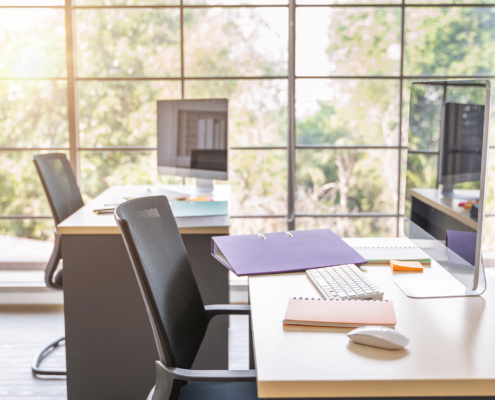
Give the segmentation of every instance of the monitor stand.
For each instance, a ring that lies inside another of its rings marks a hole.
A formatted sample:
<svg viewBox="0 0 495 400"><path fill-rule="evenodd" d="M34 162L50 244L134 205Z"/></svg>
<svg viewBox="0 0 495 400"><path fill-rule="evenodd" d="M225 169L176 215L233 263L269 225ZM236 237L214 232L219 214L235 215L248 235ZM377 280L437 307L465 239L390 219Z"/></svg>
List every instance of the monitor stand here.
<svg viewBox="0 0 495 400"><path fill-rule="evenodd" d="M191 194L198 195L210 194L212 193L214 189L213 184L213 180L209 179L204 179L196 178L196 186Z"/></svg>
<svg viewBox="0 0 495 400"><path fill-rule="evenodd" d="M475 290L470 290L454 278L448 278L413 279L395 280L395 284L399 287L406 296L418 299L427 298L465 297L478 296L484 293L486 286L481 286Z"/></svg>

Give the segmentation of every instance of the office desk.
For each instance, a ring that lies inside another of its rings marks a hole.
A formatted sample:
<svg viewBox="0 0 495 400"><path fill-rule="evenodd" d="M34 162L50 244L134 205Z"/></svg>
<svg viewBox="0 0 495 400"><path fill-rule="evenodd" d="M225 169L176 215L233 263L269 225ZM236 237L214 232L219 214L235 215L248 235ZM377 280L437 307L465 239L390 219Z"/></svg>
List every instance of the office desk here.
<svg viewBox="0 0 495 400"><path fill-rule="evenodd" d="M145 399L155 382L155 362L158 356L149 320L130 261L113 214L96 215L92 210L112 201L117 196L130 196L134 193L143 191L150 186L113 186L58 225L57 230L63 236L62 240L67 371L68 400L126 400ZM219 217L196 218L193 224L180 220L178 224L199 288L205 304L229 303L228 271L211 256L211 236L228 234L230 222L228 215ZM228 316L217 320L213 320L194 366L198 368L228 369ZM214 196L215 200L230 200L230 186L216 186ZM173 191L174 186L163 186Z"/></svg>
<svg viewBox="0 0 495 400"><path fill-rule="evenodd" d="M495 396L495 279L491 274L487 274L488 289L482 297L465 298L425 299L418 300L406 297L394 283L392 278L408 275L412 273L393 273L388 266L363 266L362 270L385 291L385 299L393 299L398 323L396 329L406 334L412 341L404 350L390 351L351 343L345 334L352 329L340 328L284 327L282 323L289 296L320 297L304 273L297 273L250 277L249 284L259 398L329 397L446 396ZM425 267L424 276L439 277L443 275L441 268L433 262L431 267ZM416 272L415 277L421 278L422 274Z"/></svg>
<svg viewBox="0 0 495 400"><path fill-rule="evenodd" d="M411 221L439 240L445 240L446 234L446 229L472 232L476 232L478 223L470 218L470 210L459 206L459 202L465 202L465 200L443 197L441 189L423 188L411 189L412 205ZM473 191L464 191L467 192L475 192Z"/></svg>

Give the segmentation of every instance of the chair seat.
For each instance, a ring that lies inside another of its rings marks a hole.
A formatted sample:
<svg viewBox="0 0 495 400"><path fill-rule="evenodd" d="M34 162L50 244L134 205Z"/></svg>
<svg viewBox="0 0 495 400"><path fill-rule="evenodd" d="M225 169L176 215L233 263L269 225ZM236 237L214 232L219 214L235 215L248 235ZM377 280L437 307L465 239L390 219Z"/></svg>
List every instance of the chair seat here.
<svg viewBox="0 0 495 400"><path fill-rule="evenodd" d="M258 399L257 394L257 387L256 382L192 382L183 387L180 392L179 400L249 400Z"/></svg>

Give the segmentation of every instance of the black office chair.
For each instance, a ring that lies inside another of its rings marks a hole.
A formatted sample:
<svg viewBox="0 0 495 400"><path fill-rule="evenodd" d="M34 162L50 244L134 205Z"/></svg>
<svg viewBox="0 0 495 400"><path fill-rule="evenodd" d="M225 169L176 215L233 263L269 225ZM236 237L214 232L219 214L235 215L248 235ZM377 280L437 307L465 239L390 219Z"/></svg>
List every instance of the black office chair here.
<svg viewBox="0 0 495 400"><path fill-rule="evenodd" d="M131 200L119 205L115 211L115 217L130 257L150 319L160 359L156 363L156 385L148 396L148 400L168 400L172 399L187 400L193 399L210 400L240 400L257 399L257 390L255 380L255 370L236 371L232 370L190 370L202 342L211 318L217 315L234 314L250 315L250 306L228 305L204 305L178 228L167 198L162 195Z"/></svg>
<svg viewBox="0 0 495 400"><path fill-rule="evenodd" d="M76 180L68 160L65 154L57 153L34 156L33 160L39 175L49 203L56 226L84 205ZM55 243L53 251L45 270L45 282L48 287L59 290L63 290L63 274L61 269L57 271L59 263L62 258L61 245L61 236L55 230ZM61 337L43 348L35 357L32 364L32 370L35 375L66 375L66 371L41 369L39 366L44 358L64 341L66 337Z"/></svg>

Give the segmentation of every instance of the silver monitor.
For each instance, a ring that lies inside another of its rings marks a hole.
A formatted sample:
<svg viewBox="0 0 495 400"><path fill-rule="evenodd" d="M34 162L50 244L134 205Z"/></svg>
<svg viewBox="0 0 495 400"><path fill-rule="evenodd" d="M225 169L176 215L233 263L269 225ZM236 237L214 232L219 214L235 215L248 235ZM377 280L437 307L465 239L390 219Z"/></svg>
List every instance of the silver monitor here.
<svg viewBox="0 0 495 400"><path fill-rule="evenodd" d="M434 261L424 277L396 276L396 283L408 297L422 298L482 295L486 287L481 252L486 190L491 90L489 80L470 80L466 81L439 81L413 82L411 88L406 184L404 233ZM470 209L463 207L467 199L478 201Z"/></svg>
<svg viewBox="0 0 495 400"><path fill-rule="evenodd" d="M228 180L228 99L205 99L203 100L165 100L157 102L157 130L158 170L159 174L197 178L198 192L212 192L212 180Z"/></svg>

